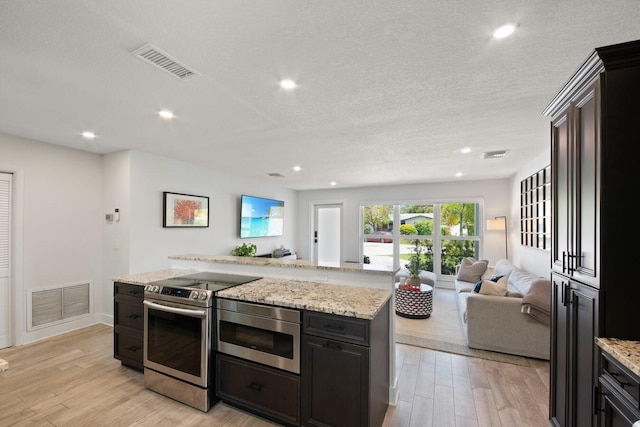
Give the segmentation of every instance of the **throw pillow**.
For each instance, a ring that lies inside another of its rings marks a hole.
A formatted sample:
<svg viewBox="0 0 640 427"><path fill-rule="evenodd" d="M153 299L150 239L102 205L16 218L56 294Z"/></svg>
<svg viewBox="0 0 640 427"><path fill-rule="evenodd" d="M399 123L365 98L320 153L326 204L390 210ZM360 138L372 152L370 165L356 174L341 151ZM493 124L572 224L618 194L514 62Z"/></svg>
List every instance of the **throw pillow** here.
<svg viewBox="0 0 640 427"><path fill-rule="evenodd" d="M477 261L471 257L467 257L462 260L459 271L457 277L458 280L470 282L475 283L480 280L482 275L487 268L488 264L488 260L481 260Z"/></svg>
<svg viewBox="0 0 640 427"><path fill-rule="evenodd" d="M496 263L494 267L494 273L497 275L502 275L509 276L510 274L516 267L507 260L505 259L501 259L496 262Z"/></svg>
<svg viewBox="0 0 640 427"><path fill-rule="evenodd" d="M503 296L507 295L507 278L503 276L496 282L489 280L483 280L479 290L479 294L488 295Z"/></svg>

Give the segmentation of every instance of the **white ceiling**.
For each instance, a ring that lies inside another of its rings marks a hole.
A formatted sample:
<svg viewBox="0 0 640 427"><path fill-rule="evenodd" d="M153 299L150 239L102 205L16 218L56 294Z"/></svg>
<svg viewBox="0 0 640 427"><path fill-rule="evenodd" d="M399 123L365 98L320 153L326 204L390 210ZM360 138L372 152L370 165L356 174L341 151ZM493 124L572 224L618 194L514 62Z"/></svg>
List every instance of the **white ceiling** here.
<svg viewBox="0 0 640 427"><path fill-rule="evenodd" d="M263 180L295 190L328 188L331 180L344 187L508 177L549 147L549 120L540 112L595 47L640 39L640 2L636 0L488 0L482 1L386 0L180 0L0 0L0 132L98 153L130 149L144 151ZM148 42L201 74L185 82L129 54ZM519 24L513 37L493 40L490 32L507 21ZM277 83L284 76L296 80L300 86L294 93L281 90ZM511 150L505 159L481 160L482 151ZM162 108L173 110L177 117L169 123L156 116ZM90 142L81 138L80 133L89 128L99 136ZM458 150L470 146L472 152L463 156ZM302 172L292 172L292 165L301 165ZM284 178L268 177L273 172L284 174Z"/></svg>

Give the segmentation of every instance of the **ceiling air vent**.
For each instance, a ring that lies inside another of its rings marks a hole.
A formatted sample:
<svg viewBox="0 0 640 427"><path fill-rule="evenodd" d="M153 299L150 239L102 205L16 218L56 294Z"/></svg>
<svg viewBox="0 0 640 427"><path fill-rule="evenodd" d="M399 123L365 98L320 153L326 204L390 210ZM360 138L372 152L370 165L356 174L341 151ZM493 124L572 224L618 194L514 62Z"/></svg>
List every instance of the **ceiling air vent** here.
<svg viewBox="0 0 640 427"><path fill-rule="evenodd" d="M161 69L182 80L186 80L200 75L200 74L180 63L178 61L154 46L150 44L147 44L131 52L131 53L137 57Z"/></svg>
<svg viewBox="0 0 640 427"><path fill-rule="evenodd" d="M509 152L509 150L500 150L498 151L493 151L485 152L482 154L482 158L485 159L489 159L502 158L506 157Z"/></svg>
<svg viewBox="0 0 640 427"><path fill-rule="evenodd" d="M284 178L285 176L285 175L275 172L271 172L273 173L267 173L268 176L275 178Z"/></svg>

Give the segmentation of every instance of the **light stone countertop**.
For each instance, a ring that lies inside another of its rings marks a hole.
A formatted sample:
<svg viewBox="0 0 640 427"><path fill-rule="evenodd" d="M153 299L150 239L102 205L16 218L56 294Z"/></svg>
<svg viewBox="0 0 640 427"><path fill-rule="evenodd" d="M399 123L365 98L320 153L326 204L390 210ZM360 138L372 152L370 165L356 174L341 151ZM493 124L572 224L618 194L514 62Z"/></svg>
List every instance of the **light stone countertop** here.
<svg viewBox="0 0 640 427"><path fill-rule="evenodd" d="M367 264L359 263L335 263L317 264L309 260L259 257L227 256L206 255L192 254L179 255L169 256L169 259L188 261L194 261L229 264L237 264L263 266L272 266L296 269L306 269L329 270L370 274L386 275L391 276L396 272L391 268L383 269L379 266L371 267Z"/></svg>
<svg viewBox="0 0 640 427"><path fill-rule="evenodd" d="M258 280L226 289L217 292L217 296L242 301L260 303L327 313L365 319L372 319L391 296L391 290L311 282L286 279L268 278L263 278ZM198 271L174 269L167 269L150 272L113 277L112 281L140 285L145 285L151 282L197 273Z"/></svg>
<svg viewBox="0 0 640 427"><path fill-rule="evenodd" d="M145 285L151 282L168 279L190 274L198 273L199 272L194 270L172 269L167 269L163 270L159 270L150 272L113 277L111 281L140 285Z"/></svg>
<svg viewBox="0 0 640 427"><path fill-rule="evenodd" d="M391 291L387 290L353 286L340 285L274 278L263 278L252 282L222 290L216 293L220 297L249 302L253 302L314 311L365 319L373 319L391 296Z"/></svg>
<svg viewBox="0 0 640 427"><path fill-rule="evenodd" d="M605 338L597 337L595 341L600 348L612 356L624 366L640 377L640 342L638 341L622 340L614 338Z"/></svg>

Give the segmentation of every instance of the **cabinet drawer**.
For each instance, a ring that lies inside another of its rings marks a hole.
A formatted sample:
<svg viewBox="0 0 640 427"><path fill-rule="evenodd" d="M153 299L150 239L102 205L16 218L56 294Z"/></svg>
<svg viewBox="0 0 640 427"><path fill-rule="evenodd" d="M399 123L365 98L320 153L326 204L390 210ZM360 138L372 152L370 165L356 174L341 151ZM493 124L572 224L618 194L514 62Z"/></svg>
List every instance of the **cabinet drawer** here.
<svg viewBox="0 0 640 427"><path fill-rule="evenodd" d="M618 386L618 388L622 390L622 394L627 396L635 408L640 409L640 379L605 352L602 352L602 368L604 373L608 375L612 382Z"/></svg>
<svg viewBox="0 0 640 427"><path fill-rule="evenodd" d="M246 361L219 354L216 357L216 394L222 399L236 404L265 416L289 423L299 425L300 417L300 378L292 374L272 369Z"/></svg>
<svg viewBox="0 0 640 427"><path fill-rule="evenodd" d="M144 285L138 285L116 282L114 284L114 296L127 296L142 299L144 295Z"/></svg>
<svg viewBox="0 0 640 427"><path fill-rule="evenodd" d="M143 337L142 333L123 333L116 330L114 334L114 357L122 361L123 364L141 369L143 365Z"/></svg>
<svg viewBox="0 0 640 427"><path fill-rule="evenodd" d="M116 299L114 305L116 324L118 325L127 327L142 331L144 322L144 306L140 302L123 299Z"/></svg>
<svg viewBox="0 0 640 427"><path fill-rule="evenodd" d="M633 407L626 397L621 394L617 386L610 376L601 376L599 380L601 391L600 416L600 425L607 427L631 427L636 421L640 420L640 410Z"/></svg>
<svg viewBox="0 0 640 427"><path fill-rule="evenodd" d="M369 321L367 320L315 312L305 311L303 315L303 333L362 345L369 345Z"/></svg>

